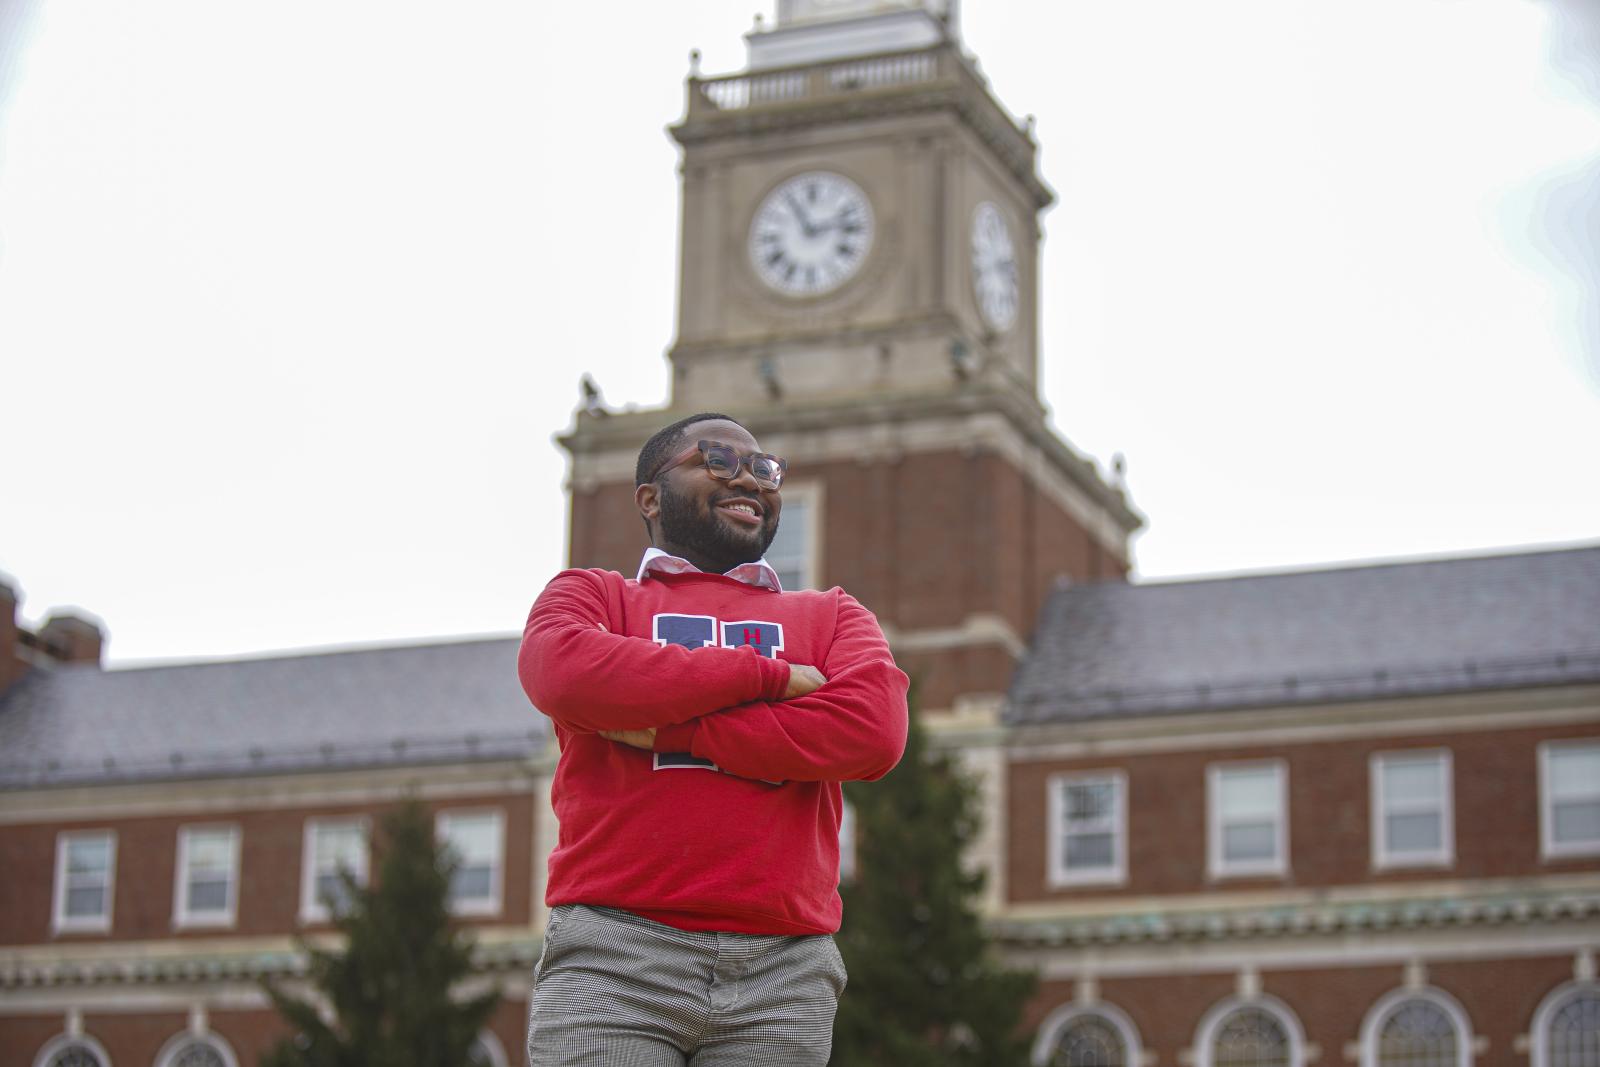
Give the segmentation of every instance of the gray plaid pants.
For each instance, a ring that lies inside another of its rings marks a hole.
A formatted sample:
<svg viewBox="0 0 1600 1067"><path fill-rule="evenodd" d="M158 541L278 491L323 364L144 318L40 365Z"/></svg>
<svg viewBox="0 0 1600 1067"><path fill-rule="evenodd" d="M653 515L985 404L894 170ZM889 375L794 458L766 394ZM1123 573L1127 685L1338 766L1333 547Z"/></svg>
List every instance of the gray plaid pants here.
<svg viewBox="0 0 1600 1067"><path fill-rule="evenodd" d="M834 1012L847 980L843 964L831 936L768 936L682 931L620 910L564 904L552 910L535 976L528 1032L528 1063L535 1067L821 1067L829 1060Z"/></svg>

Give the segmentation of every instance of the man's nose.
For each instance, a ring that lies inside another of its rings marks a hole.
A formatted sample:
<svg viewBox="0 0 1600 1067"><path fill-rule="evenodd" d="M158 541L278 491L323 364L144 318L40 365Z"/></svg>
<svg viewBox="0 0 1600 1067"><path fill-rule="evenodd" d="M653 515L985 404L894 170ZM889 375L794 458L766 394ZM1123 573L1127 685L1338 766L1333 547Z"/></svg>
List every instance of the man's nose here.
<svg viewBox="0 0 1600 1067"><path fill-rule="evenodd" d="M748 461L741 459L739 466L734 475L729 481L729 485L738 485L753 490L759 494L760 487L755 478Z"/></svg>

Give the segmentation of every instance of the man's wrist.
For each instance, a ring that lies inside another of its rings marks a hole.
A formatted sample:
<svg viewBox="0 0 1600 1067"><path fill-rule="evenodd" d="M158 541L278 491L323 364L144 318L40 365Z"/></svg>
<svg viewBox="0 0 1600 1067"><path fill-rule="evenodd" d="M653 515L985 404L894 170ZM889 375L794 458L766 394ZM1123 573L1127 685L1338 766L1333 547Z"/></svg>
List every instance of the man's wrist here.
<svg viewBox="0 0 1600 1067"><path fill-rule="evenodd" d="M656 732L653 750L657 752L691 752L693 740L698 730L697 724L692 721L658 728Z"/></svg>

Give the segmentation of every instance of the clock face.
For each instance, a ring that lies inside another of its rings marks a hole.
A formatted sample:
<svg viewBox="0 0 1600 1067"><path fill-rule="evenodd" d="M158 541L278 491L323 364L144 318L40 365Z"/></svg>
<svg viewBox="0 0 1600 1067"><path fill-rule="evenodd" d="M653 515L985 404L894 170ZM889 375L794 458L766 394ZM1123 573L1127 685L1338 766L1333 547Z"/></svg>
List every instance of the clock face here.
<svg viewBox="0 0 1600 1067"><path fill-rule="evenodd" d="M980 310L986 322L997 331L1007 330L1014 324L1017 312L1019 287L1015 251L1009 228L1000 210L992 202L979 203L974 215L972 229L972 270L975 293Z"/></svg>
<svg viewBox="0 0 1600 1067"><path fill-rule="evenodd" d="M871 246L874 234L874 220L871 204L858 185L843 176L819 170L798 175L782 182L765 197L754 215L749 232L748 249L751 263L759 279L781 293L804 296L824 293L839 287L858 272Z"/></svg>

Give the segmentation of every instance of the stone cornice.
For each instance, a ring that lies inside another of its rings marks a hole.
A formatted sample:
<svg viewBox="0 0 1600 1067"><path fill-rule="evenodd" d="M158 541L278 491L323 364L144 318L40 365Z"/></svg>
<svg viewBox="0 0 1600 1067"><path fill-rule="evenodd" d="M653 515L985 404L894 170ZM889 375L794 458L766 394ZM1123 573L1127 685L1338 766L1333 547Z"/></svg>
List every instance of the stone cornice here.
<svg viewBox="0 0 1600 1067"><path fill-rule="evenodd" d="M153 957L132 958L109 953L99 956L77 954L68 958L30 957L0 958L0 991L61 987L142 987L201 982L214 983L304 979L308 974L308 954L295 949L265 948L257 950L210 952L200 950ZM526 971L537 961L542 944L539 936L527 935L474 946L473 967L476 975Z"/></svg>
<svg viewBox="0 0 1600 1067"><path fill-rule="evenodd" d="M987 923L991 934L1011 948L1058 948L1150 943L1164 944L1273 938L1317 938L1397 930L1450 929L1514 925L1525 926L1600 918L1600 884L1585 889L1509 892L1438 898L1403 898L1313 902L1207 910L1146 910L1104 914L1031 918L997 917Z"/></svg>

